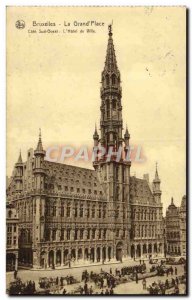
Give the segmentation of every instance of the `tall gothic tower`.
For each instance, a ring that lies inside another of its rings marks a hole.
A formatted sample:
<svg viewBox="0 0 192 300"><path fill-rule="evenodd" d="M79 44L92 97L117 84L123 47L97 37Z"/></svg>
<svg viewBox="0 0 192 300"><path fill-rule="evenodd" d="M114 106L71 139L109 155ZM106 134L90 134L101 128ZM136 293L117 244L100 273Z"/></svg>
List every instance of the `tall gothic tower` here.
<svg viewBox="0 0 192 300"><path fill-rule="evenodd" d="M107 153L95 158L93 165L97 173L106 195L109 203L109 216L113 231L113 239L116 247L116 257L119 259L121 255L126 256L130 254L130 225L131 227L130 212L129 185L130 177L130 170L131 162L124 159L124 158L128 150L130 136L127 127L123 138L122 106L121 101L122 93L120 75L117 64L112 35L113 36L111 25L109 27L107 51L104 69L102 73L101 100L100 112L101 110L100 126L101 135L100 139L96 128L93 136L95 149L99 149L101 146Z"/></svg>

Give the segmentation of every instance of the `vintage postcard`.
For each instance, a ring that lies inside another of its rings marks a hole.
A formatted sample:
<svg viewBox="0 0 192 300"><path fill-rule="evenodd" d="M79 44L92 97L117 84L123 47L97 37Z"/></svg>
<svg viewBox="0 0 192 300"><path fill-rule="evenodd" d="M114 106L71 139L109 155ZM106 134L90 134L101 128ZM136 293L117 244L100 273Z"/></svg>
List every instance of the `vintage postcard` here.
<svg viewBox="0 0 192 300"><path fill-rule="evenodd" d="M186 40L187 12L186 7L16 7L8 6L6 30L7 84L7 137L6 224L6 282L8 295L136 295L174 295L187 294L187 239L186 154Z"/></svg>

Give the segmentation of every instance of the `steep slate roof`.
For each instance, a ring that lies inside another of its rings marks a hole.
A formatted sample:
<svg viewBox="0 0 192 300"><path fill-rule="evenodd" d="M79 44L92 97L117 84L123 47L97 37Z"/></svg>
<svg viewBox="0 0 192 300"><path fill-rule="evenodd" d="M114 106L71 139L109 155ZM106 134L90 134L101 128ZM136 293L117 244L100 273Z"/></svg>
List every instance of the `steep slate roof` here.
<svg viewBox="0 0 192 300"><path fill-rule="evenodd" d="M134 177L136 176L131 176L130 179L130 197L132 201L132 203L134 203L134 199L136 199L136 198L141 202L145 200L152 202L154 201L154 198L152 192L148 183L147 180L138 178Z"/></svg>
<svg viewBox="0 0 192 300"><path fill-rule="evenodd" d="M69 165L47 161L45 159L44 163L44 167L46 171L46 183L51 184L53 184L57 186L61 192L66 192L66 187L68 187L70 193L71 192L77 193L77 190L79 187L81 195L84 188L84 194L93 194L103 196L104 194L102 186L99 181L95 170ZM73 190L70 189L72 188Z"/></svg>

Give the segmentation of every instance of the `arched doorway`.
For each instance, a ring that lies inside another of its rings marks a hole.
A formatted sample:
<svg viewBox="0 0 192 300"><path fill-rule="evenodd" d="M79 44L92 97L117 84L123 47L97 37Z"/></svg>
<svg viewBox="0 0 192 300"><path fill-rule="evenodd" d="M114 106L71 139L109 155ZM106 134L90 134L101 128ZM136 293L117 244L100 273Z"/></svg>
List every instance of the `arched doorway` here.
<svg viewBox="0 0 192 300"><path fill-rule="evenodd" d="M131 258L134 258L135 256L135 246L133 245L131 245Z"/></svg>
<svg viewBox="0 0 192 300"><path fill-rule="evenodd" d="M141 257L141 248L140 244L138 244L136 250L136 255L137 257Z"/></svg>
<svg viewBox="0 0 192 300"><path fill-rule="evenodd" d="M61 265L61 250L57 250L56 255L56 265Z"/></svg>
<svg viewBox="0 0 192 300"><path fill-rule="evenodd" d="M98 247L97 250L97 262L100 262L100 247Z"/></svg>
<svg viewBox="0 0 192 300"><path fill-rule="evenodd" d="M75 249L72 249L71 252L71 259L74 260L76 259L76 253Z"/></svg>
<svg viewBox="0 0 192 300"><path fill-rule="evenodd" d="M46 252L44 251L42 251L40 255L40 266L43 268L47 267L46 266Z"/></svg>
<svg viewBox="0 0 192 300"><path fill-rule="evenodd" d="M94 254L94 248L91 248L90 257L93 262L94 262L95 259Z"/></svg>
<svg viewBox="0 0 192 300"><path fill-rule="evenodd" d="M104 262L106 259L106 248L104 246L102 250L102 256Z"/></svg>
<svg viewBox="0 0 192 300"><path fill-rule="evenodd" d="M147 247L145 243L143 246L143 254L147 254Z"/></svg>
<svg viewBox="0 0 192 300"><path fill-rule="evenodd" d="M88 260L89 254L88 248L85 248L84 254L85 260Z"/></svg>
<svg viewBox="0 0 192 300"><path fill-rule="evenodd" d="M82 258L82 249L80 249L82 248L78 249L78 259L81 260Z"/></svg>
<svg viewBox="0 0 192 300"><path fill-rule="evenodd" d="M118 242L116 248L116 260L118 261L122 261L123 251L123 243L122 242Z"/></svg>
<svg viewBox="0 0 192 300"><path fill-rule="evenodd" d="M49 252L49 257L48 264L49 262L49 267L53 267L54 265L54 251L52 250L50 251Z"/></svg>
<svg viewBox="0 0 192 300"><path fill-rule="evenodd" d="M111 247L108 247L108 256L109 262L111 259L111 254L112 250Z"/></svg>
<svg viewBox="0 0 192 300"><path fill-rule="evenodd" d="M148 253L151 254L152 252L152 245L150 243L148 246Z"/></svg>
<svg viewBox="0 0 192 300"><path fill-rule="evenodd" d="M68 249L65 249L64 252L64 264L66 264L68 260L68 252L69 254Z"/></svg>

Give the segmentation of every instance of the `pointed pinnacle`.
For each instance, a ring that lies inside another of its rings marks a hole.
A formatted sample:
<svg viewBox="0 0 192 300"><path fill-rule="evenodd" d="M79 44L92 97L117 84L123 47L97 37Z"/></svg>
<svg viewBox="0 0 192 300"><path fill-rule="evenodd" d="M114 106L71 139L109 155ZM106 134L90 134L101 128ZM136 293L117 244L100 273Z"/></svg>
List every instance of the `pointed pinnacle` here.
<svg viewBox="0 0 192 300"><path fill-rule="evenodd" d="M22 163L21 148L20 150L20 154L19 155L18 162L16 163Z"/></svg>
<svg viewBox="0 0 192 300"><path fill-rule="evenodd" d="M43 150L42 142L41 135L41 128L39 128L39 138L36 150L41 151Z"/></svg>

